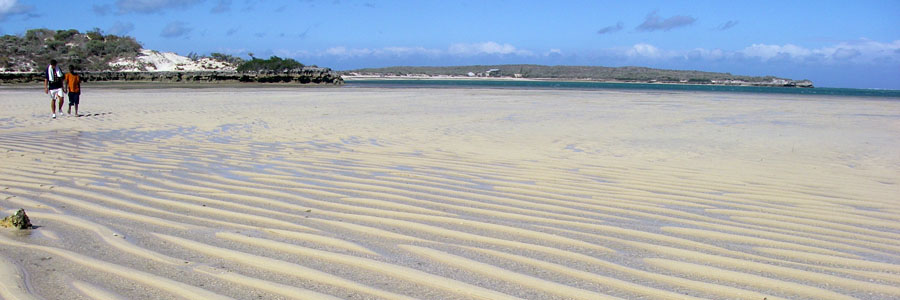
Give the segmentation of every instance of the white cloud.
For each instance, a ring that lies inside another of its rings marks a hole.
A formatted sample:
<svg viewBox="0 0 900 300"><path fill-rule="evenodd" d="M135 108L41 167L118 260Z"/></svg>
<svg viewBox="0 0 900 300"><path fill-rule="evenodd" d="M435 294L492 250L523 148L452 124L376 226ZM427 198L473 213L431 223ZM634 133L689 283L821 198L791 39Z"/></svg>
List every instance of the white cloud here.
<svg viewBox="0 0 900 300"><path fill-rule="evenodd" d="M791 44L781 45L754 44L738 52L747 57L756 58L762 61L790 59L795 61L814 60L822 61L827 63L840 62L871 63L875 61L882 61L886 59L900 62L900 40L888 43L884 43L865 39L860 40L852 42L843 42L836 45L810 49Z"/></svg>
<svg viewBox="0 0 900 300"><path fill-rule="evenodd" d="M427 48L419 46L415 47L392 46L379 48L349 48L342 46L333 47L320 52L318 56L333 56L342 58L371 57L399 57L422 56L436 57L439 56L465 56L488 55L507 55L534 56L533 52L526 50L519 49L509 44L501 44L494 42L484 42L486 43L464 44L455 44L451 45L445 50L433 48ZM553 49L550 53L561 53L560 49Z"/></svg>
<svg viewBox="0 0 900 300"><path fill-rule="evenodd" d="M368 56L374 54L373 50L367 48L357 49L349 49L340 45L339 47L333 47L325 50L324 54L332 56L344 57L345 58L364 56Z"/></svg>
<svg viewBox="0 0 900 300"><path fill-rule="evenodd" d="M847 60L852 59L861 55L861 52L857 49L839 48L833 53L832 57L837 60Z"/></svg>
<svg viewBox="0 0 900 300"><path fill-rule="evenodd" d="M0 0L0 14L6 14L8 13L16 6L17 2L16 0Z"/></svg>
<svg viewBox="0 0 900 300"><path fill-rule="evenodd" d="M341 46L327 49L324 52L325 55L336 56L345 58L370 56L381 57L391 56L396 57L405 57L417 55L423 55L434 56L441 55L442 51L436 49L432 49L421 47L387 47L371 49L367 48L348 49L348 48Z"/></svg>
<svg viewBox="0 0 900 300"><path fill-rule="evenodd" d="M684 50L666 48L647 43L640 43L625 47L597 49L587 54L556 48L536 52L532 50L520 49L512 45L493 42L466 44L453 44L445 48L407 47L400 46L376 48L350 48L342 46L315 51L292 52L298 57L347 60L386 59L410 59L410 61L420 61L424 58L465 61L469 58L483 58L483 56L512 56L531 59L536 63L548 63L550 59L565 57L581 63L618 64L634 64L638 65L653 64L702 65L706 63L744 64L775 63L787 63L811 66L843 65L847 64L860 65L886 64L893 65L900 65L900 40L889 42L879 42L865 39L846 42L815 48L808 48L793 44L778 45L759 43L736 49L698 48Z"/></svg>
<svg viewBox="0 0 900 300"><path fill-rule="evenodd" d="M273 54L277 56L284 57L307 57L312 56L310 52L306 50L294 50L282 49L278 49L273 51ZM246 50L244 49L239 49L237 53L241 54L246 52Z"/></svg>
<svg viewBox="0 0 900 300"><path fill-rule="evenodd" d="M743 54L748 57L754 57L764 61L775 59L802 59L810 55L814 52L802 47L791 44L781 45L754 44L740 51Z"/></svg>
<svg viewBox="0 0 900 300"><path fill-rule="evenodd" d="M719 60L730 57L731 55L720 49L711 49L697 48L687 52L683 57L690 60Z"/></svg>
<svg viewBox="0 0 900 300"><path fill-rule="evenodd" d="M419 55L426 55L433 56L440 55L441 51L436 49L432 49L421 47L386 47L376 51L377 54L382 55L402 56Z"/></svg>
<svg viewBox="0 0 900 300"><path fill-rule="evenodd" d="M501 44L494 42L485 42L481 43L467 44L461 43L453 44L448 48L448 53L454 55L466 56L483 55L510 55L508 54L523 56L531 56L535 55L531 51L518 49L514 46L510 44Z"/></svg>
<svg viewBox="0 0 900 300"><path fill-rule="evenodd" d="M19 4L17 0L0 0L0 21L5 20L7 16L18 15L24 15L29 16L34 9L34 7L30 5L25 5Z"/></svg>
<svg viewBox="0 0 900 300"><path fill-rule="evenodd" d="M889 43L885 43L864 39L852 42L845 42L829 47L822 48L820 52L831 59L840 61L847 60L872 62L878 60L890 59L895 61L900 62L900 39Z"/></svg>
<svg viewBox="0 0 900 300"><path fill-rule="evenodd" d="M777 61L788 62L825 64L848 63L863 64L893 62L900 63L900 40L886 43L864 39L856 41L843 43L817 48L808 48L792 44L777 45L767 44L753 44L739 50L731 50L696 48L689 50L673 50L661 48L647 43L641 43L625 48L614 48L600 50L601 56L640 60L644 59L663 60L719 61L723 60L773 62Z"/></svg>
<svg viewBox="0 0 900 300"><path fill-rule="evenodd" d="M634 45L624 53L626 56L634 58L659 58L663 56L662 51L658 48L652 45L644 43L640 43Z"/></svg>

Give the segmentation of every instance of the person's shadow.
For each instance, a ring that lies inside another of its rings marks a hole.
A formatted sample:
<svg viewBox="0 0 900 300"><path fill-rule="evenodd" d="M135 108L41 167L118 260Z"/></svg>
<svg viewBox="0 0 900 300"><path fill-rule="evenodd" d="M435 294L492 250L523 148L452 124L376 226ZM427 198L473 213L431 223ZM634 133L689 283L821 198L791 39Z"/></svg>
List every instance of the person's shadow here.
<svg viewBox="0 0 900 300"><path fill-rule="evenodd" d="M92 113L80 114L76 116L78 117L88 117L99 116L110 115L113 113L111 112L104 112L100 113Z"/></svg>

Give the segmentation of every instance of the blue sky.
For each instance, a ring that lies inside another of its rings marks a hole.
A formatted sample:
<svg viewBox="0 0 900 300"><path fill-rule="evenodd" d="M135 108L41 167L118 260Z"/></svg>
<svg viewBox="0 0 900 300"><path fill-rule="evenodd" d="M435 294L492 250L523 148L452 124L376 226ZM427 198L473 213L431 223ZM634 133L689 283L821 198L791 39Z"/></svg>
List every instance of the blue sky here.
<svg viewBox="0 0 900 300"><path fill-rule="evenodd" d="M89 30L96 27L107 33L134 36L145 48L182 54L220 52L246 57L251 52L257 57L279 56L340 70L398 65L451 65L524 63L558 65L638 66L723 72L745 75L764 75L813 80L817 86L900 89L900 1L487 1L419 1L337 0L301 1L249 0L166 0L44 1L0 0L0 33L17 35L34 28Z"/></svg>

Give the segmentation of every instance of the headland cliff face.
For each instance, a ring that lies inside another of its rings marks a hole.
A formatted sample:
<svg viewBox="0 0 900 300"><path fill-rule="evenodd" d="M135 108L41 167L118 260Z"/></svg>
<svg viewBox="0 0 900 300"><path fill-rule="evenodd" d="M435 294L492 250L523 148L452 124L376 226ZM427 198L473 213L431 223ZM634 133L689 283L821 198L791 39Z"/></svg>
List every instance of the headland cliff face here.
<svg viewBox="0 0 900 300"><path fill-rule="evenodd" d="M343 79L329 68L304 68L278 72L265 71L253 72L215 71L141 71L133 72L111 71L91 71L78 73L84 82L133 82L186 83L190 82L197 83L237 82L258 83L284 83L307 84L340 85L344 83ZM15 84L42 83L44 77L42 72L6 73L0 73L0 84Z"/></svg>

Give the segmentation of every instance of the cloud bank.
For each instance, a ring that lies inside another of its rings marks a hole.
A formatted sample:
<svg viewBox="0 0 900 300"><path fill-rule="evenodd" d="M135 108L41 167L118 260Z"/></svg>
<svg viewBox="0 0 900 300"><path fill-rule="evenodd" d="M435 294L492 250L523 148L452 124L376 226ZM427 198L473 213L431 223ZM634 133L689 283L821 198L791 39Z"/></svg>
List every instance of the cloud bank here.
<svg viewBox="0 0 900 300"><path fill-rule="evenodd" d="M577 63L587 64L629 63L676 62L701 65L705 62L749 64L768 63L818 65L845 65L900 64L900 40L889 42L881 42L864 39L845 42L819 48L807 48L791 44L778 45L758 43L735 50L697 48L685 50L675 49L664 49L648 43L640 43L627 47L601 49L586 53L571 53L564 55L560 49L534 50L520 49L510 44L493 42L451 44L446 49L434 48L394 46L378 48L349 48L340 46L318 51L296 51L292 52L280 51L281 55L344 60L376 58L426 58L438 61L444 60L465 61L469 58L519 58L538 63L560 63L552 60L578 57Z"/></svg>
<svg viewBox="0 0 900 300"><path fill-rule="evenodd" d="M333 47L316 53L305 51L296 53L305 56L327 56L344 59L368 57L408 57L412 56L445 57L504 56L531 57L536 55L532 51L520 49L508 43L486 42L480 43L461 43L451 44L447 49L442 49L418 47L393 46L378 48L348 48L343 46Z"/></svg>
<svg viewBox="0 0 900 300"><path fill-rule="evenodd" d="M751 63L770 63L810 65L880 65L891 64L900 65L900 40L889 42L881 42L865 39L855 40L817 48L808 48L790 44L779 45L771 44L753 44L737 50L710 49L700 48L685 50L663 49L647 43L639 43L629 47L598 50L596 56L627 59L638 61L693 61Z"/></svg>
<svg viewBox="0 0 900 300"><path fill-rule="evenodd" d="M482 55L509 55L530 56L534 55L531 51L518 49L514 46L509 44L501 44L494 42L484 42L482 43L466 44L458 43L450 46L447 52L453 55L467 56Z"/></svg>
<svg viewBox="0 0 900 300"><path fill-rule="evenodd" d="M736 53L763 61L783 61L813 63L840 64L846 63L865 64L900 63L900 40L886 43L865 39L851 42L844 42L834 45L818 48L807 48L791 44L781 45L754 44Z"/></svg>

